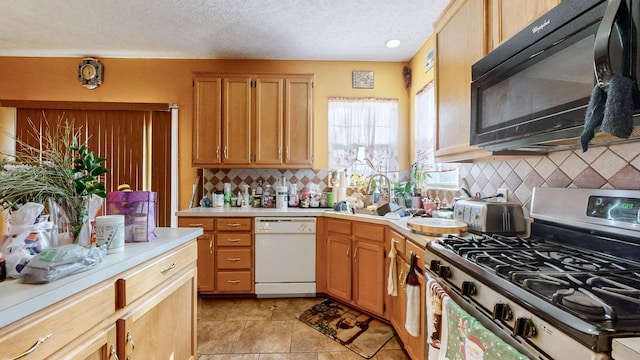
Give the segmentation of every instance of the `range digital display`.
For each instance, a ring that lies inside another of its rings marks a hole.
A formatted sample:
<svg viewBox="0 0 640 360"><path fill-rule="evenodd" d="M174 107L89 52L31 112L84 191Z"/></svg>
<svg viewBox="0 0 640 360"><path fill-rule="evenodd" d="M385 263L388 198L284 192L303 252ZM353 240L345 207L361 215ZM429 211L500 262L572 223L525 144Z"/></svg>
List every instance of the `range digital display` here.
<svg viewBox="0 0 640 360"><path fill-rule="evenodd" d="M626 222L635 224L640 223L640 199L634 198L606 197L607 196L590 196L589 199L587 209L587 216L592 217L616 221Z"/></svg>

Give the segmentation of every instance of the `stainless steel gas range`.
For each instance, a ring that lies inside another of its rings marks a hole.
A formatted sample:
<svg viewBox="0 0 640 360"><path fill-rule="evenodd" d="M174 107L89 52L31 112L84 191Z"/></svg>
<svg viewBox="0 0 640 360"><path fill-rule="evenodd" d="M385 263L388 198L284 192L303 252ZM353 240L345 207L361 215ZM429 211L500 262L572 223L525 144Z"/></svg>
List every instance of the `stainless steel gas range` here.
<svg viewBox="0 0 640 360"><path fill-rule="evenodd" d="M495 235L478 233L461 236L449 236L428 243L425 254L427 271L461 307L479 320L486 327L522 353L533 359L615 359L614 338L640 337L640 191L544 188L535 188L531 205L531 216L533 220L529 237Z"/></svg>

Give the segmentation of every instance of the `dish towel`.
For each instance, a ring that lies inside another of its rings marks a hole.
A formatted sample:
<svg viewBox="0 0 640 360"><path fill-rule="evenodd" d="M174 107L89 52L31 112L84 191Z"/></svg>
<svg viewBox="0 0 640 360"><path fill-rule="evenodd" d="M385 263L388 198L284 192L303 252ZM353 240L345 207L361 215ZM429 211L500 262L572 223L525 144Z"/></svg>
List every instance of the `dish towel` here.
<svg viewBox="0 0 640 360"><path fill-rule="evenodd" d="M416 337L420 335L420 323L422 318L420 308L420 285L417 274L418 269L416 268L417 262L417 255L413 254L412 253L410 262L411 262L410 268L406 278L406 295L407 301L405 323L405 328L410 335Z"/></svg>
<svg viewBox="0 0 640 360"><path fill-rule="evenodd" d="M396 261L397 251L395 248L395 244L392 242L390 251L388 257L390 261L388 273L388 284L387 291L388 295L393 296L398 296L397 287L397 272Z"/></svg>
<svg viewBox="0 0 640 360"><path fill-rule="evenodd" d="M585 115L585 124L582 133L580 137L580 141L583 152L587 150L589 142L594 138L596 128L601 125L601 132L621 138L629 138L633 129L633 120L634 98L636 90L635 82L631 79L617 74L613 74L606 93L597 83L592 92L588 106Z"/></svg>
<svg viewBox="0 0 640 360"><path fill-rule="evenodd" d="M429 278L426 285L426 301L427 323L427 333L428 355L430 359L437 359L441 348L443 299L449 297L436 280Z"/></svg>
<svg viewBox="0 0 640 360"><path fill-rule="evenodd" d="M490 359L513 360L526 360L528 358L487 329L476 319L466 312L449 297L443 298L443 310L442 317L443 325L441 349L437 360L473 360Z"/></svg>

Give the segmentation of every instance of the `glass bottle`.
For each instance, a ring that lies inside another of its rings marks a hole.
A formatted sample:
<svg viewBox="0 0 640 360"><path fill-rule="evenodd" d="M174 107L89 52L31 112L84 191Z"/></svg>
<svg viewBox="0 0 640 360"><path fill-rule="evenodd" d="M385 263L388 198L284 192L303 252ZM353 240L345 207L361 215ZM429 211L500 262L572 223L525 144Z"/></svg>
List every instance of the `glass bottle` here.
<svg viewBox="0 0 640 360"><path fill-rule="evenodd" d="M266 184L263 192L262 199L262 206L266 208L270 208L273 207L272 204L271 194L272 194L271 188L271 184Z"/></svg>

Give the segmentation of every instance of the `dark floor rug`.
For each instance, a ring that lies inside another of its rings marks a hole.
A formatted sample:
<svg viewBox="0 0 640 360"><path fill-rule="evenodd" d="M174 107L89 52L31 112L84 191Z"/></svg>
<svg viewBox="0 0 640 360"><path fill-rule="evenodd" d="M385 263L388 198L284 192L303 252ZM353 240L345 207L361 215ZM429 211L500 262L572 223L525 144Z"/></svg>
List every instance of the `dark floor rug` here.
<svg viewBox="0 0 640 360"><path fill-rule="evenodd" d="M393 328L378 320L373 317L338 303L328 300L323 300L295 317L320 332L363 357L368 359L374 356L379 349L394 336L394 332Z"/></svg>

